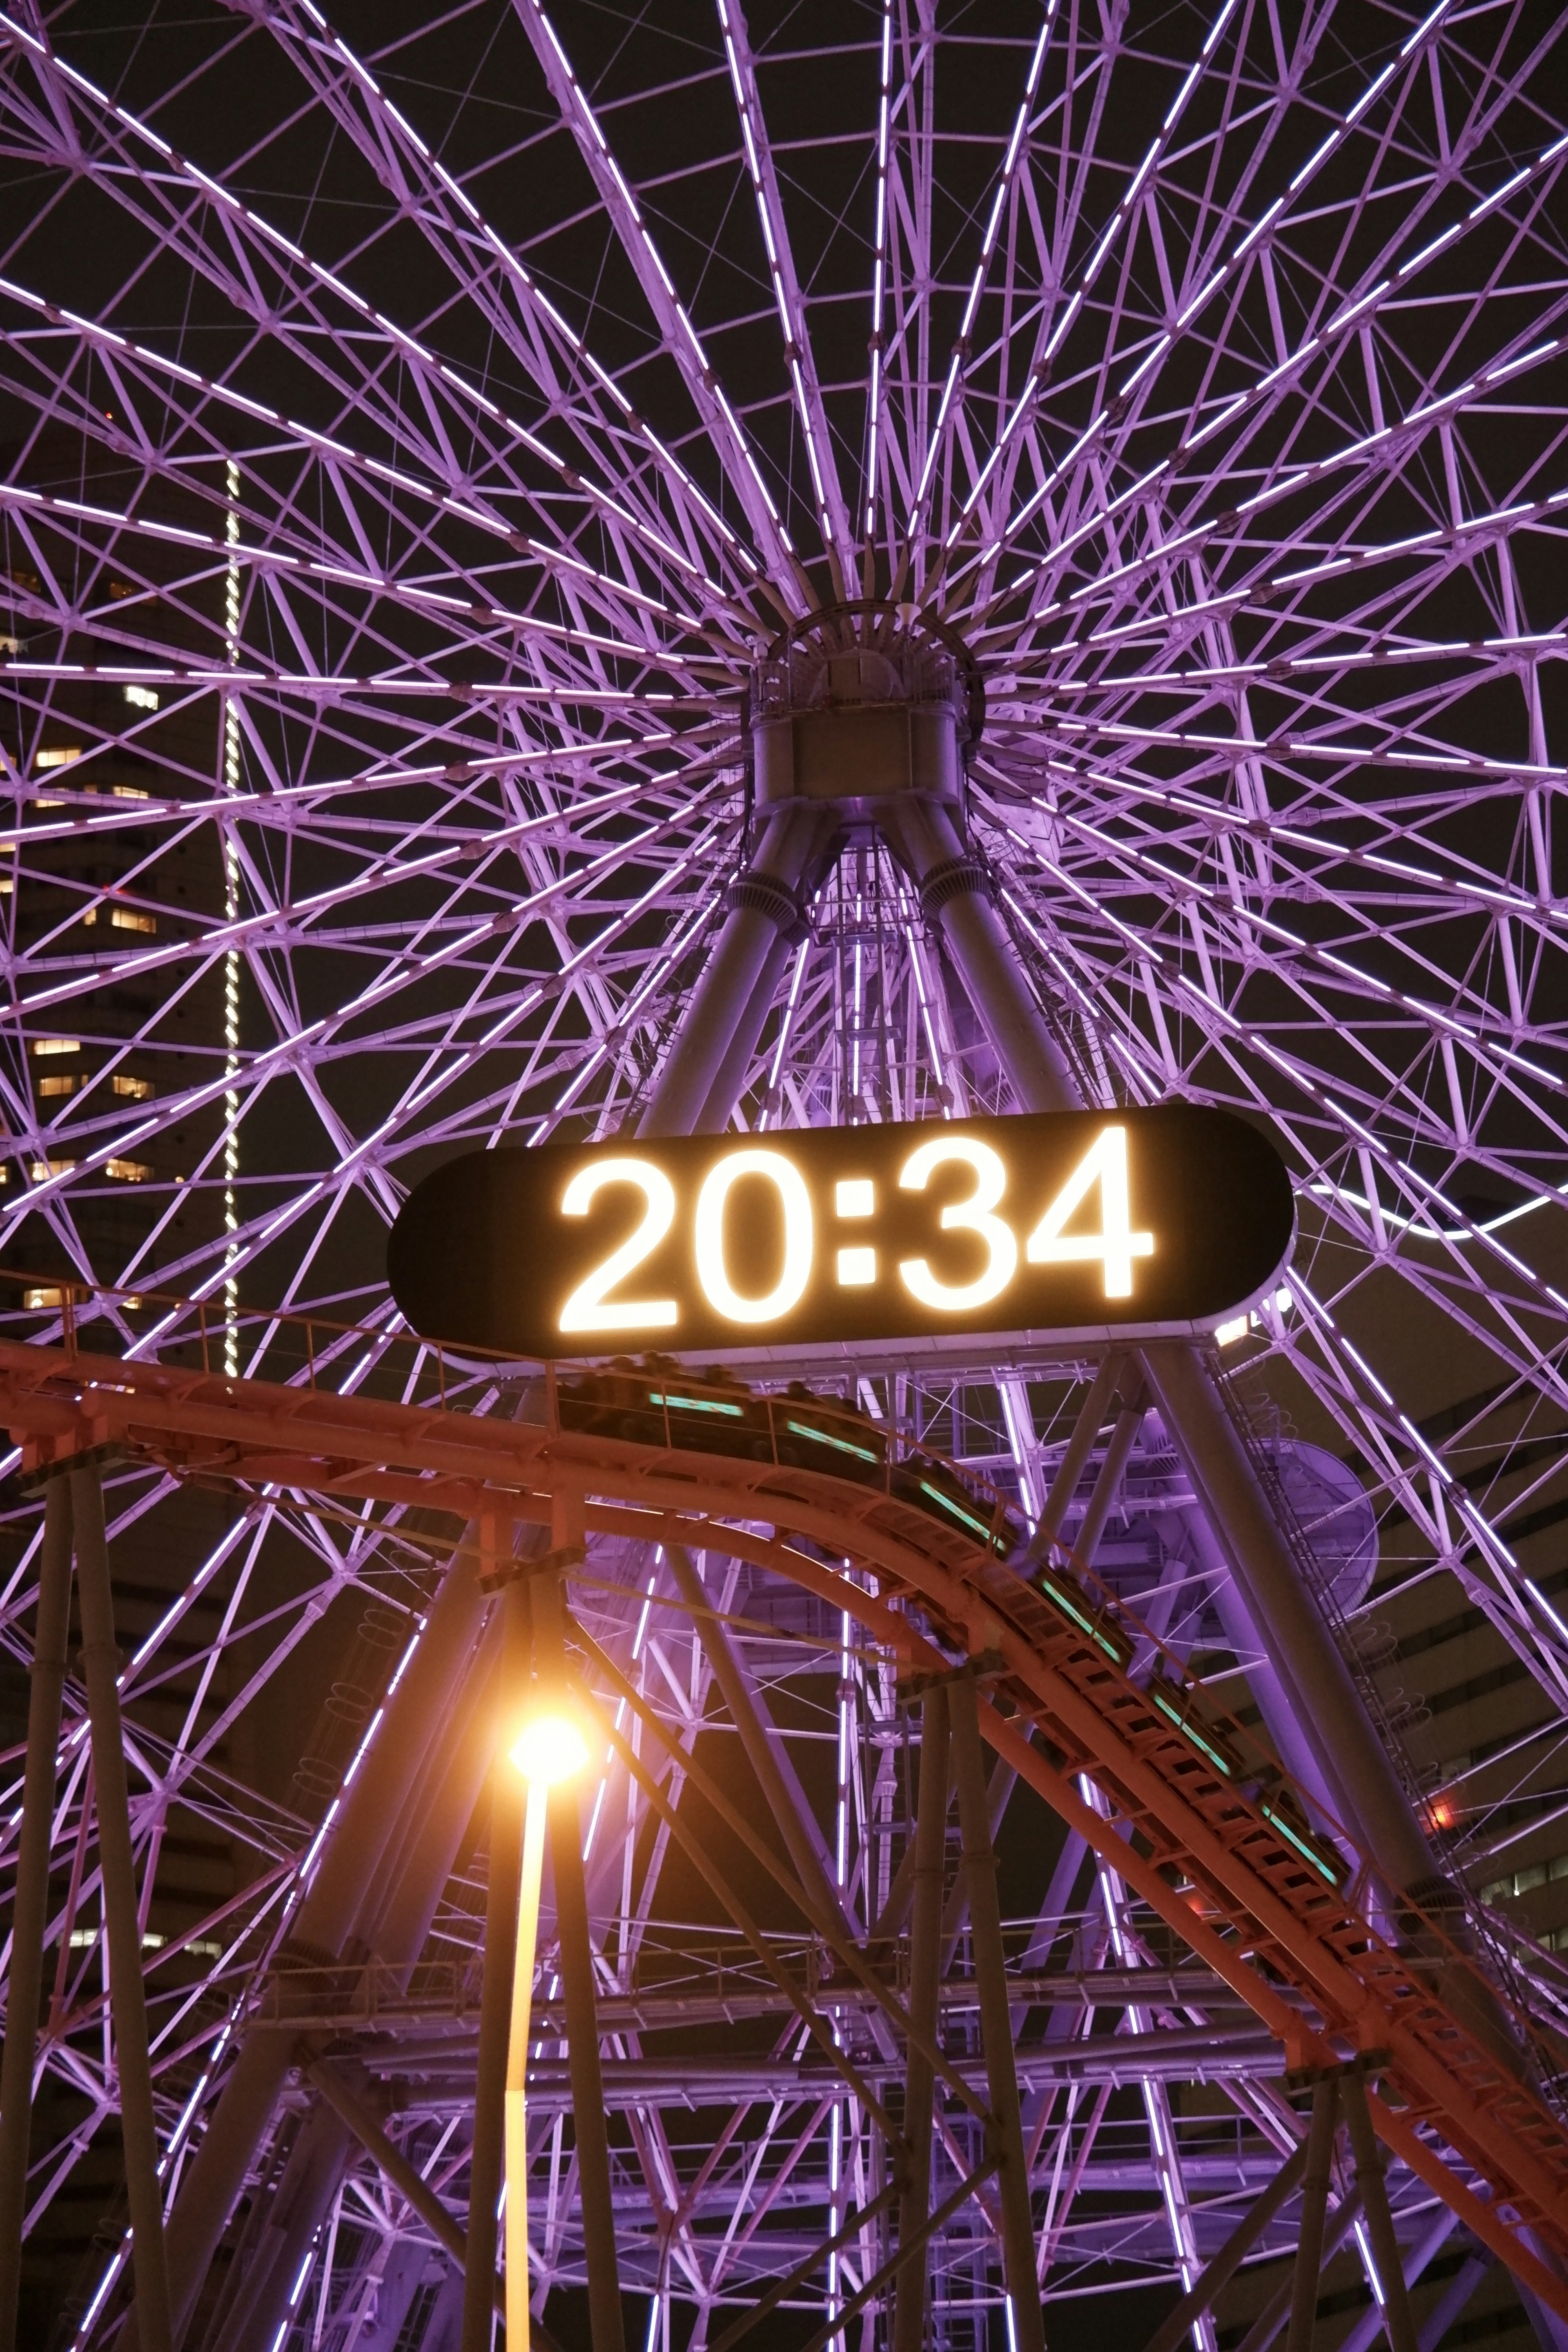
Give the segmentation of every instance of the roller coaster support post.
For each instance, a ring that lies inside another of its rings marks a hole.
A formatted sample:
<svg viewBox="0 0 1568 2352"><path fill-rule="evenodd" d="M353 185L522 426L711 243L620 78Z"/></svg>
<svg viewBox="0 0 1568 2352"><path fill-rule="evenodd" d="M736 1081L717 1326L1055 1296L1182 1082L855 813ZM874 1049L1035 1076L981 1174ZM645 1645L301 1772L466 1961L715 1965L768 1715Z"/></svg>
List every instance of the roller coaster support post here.
<svg viewBox="0 0 1568 2352"><path fill-rule="evenodd" d="M119 1663L100 1483L96 1465L71 1473L71 1514L74 1524L84 1673L90 1724L102 1890L121 2122L132 2239L132 2260L143 2352L172 2352L170 2298L141 1956L141 1922L130 1826L128 1791L118 1687Z"/></svg>
<svg viewBox="0 0 1568 2352"><path fill-rule="evenodd" d="M1182 2339L1200 2315L1212 2308L1215 2300L1302 2179L1307 2161L1307 2145L1304 2141L1288 2158L1190 2289L1174 2306L1145 2346L1145 2352L1176 2352Z"/></svg>
<svg viewBox="0 0 1568 2352"><path fill-rule="evenodd" d="M1315 2084L1308 2140L1297 2255L1293 2272L1287 2352L1310 2352L1323 2253L1324 2223L1331 2183L1333 2145L1338 2121L1339 2086L1338 2076L1331 2072Z"/></svg>
<svg viewBox="0 0 1568 2352"><path fill-rule="evenodd" d="M30 1696L22 1817L19 1832L3 2064L0 2068L0 2352L15 2352L18 2297L44 1934L47 1920L56 1769L68 1629L71 1563L70 1484L59 1475L47 1485Z"/></svg>
<svg viewBox="0 0 1568 2352"><path fill-rule="evenodd" d="M912 1879L910 2008L911 2031L908 2046L904 2110L904 2177L899 2213L899 2247L910 2246L928 2219L934 2080L928 2047L936 2042L946 1824L950 1790L948 1695L941 1685L928 1690L922 1702L919 1796ZM892 2352L923 2352L929 2263L923 2260L908 2263L898 2274Z"/></svg>
<svg viewBox="0 0 1568 2352"><path fill-rule="evenodd" d="M991 2117L992 2152L997 2158L1005 2274L1013 2315L1013 2340L1019 2352L1045 2352L1042 2308L1037 2283L1027 2167L1025 2155L986 1786L973 1675L961 1673L948 1685L952 1747Z"/></svg>
<svg viewBox="0 0 1568 2352"><path fill-rule="evenodd" d="M1372 2240L1372 2250L1391 2352L1418 2352L1417 2337L1408 2301L1402 2259L1388 2203L1384 2181L1384 2166L1374 2134L1359 2067L1347 2068L1342 2080L1342 2095L1356 2172Z"/></svg>

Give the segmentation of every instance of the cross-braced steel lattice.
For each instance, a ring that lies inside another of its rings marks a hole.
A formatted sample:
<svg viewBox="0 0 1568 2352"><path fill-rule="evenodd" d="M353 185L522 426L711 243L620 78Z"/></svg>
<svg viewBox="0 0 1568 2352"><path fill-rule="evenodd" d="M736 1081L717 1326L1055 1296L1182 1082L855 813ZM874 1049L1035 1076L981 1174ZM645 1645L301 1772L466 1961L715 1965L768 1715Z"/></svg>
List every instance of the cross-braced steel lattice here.
<svg viewBox="0 0 1568 2352"><path fill-rule="evenodd" d="M1568 235L1560 26L1550 5L933 0L620 13L500 0L331 14L306 0L0 12L5 1335L353 1396L426 1393L384 1286L384 1233L409 1185L443 1156L504 1139L929 1118L1064 1102L1228 1105L1272 1118L1290 1160L1300 1225L1286 1284L1216 1353L915 1358L839 1386L871 1421L957 1459L1137 1614L1149 1659L1228 1678L1392 1936L1398 1896L1424 1902L1548 2033L1568 2018L1568 1973L1492 1902L1514 1847L1564 1807L1568 1635L1532 1528L1552 1523L1568 1421L1561 784ZM1051 2308L1156 2284L1215 2352L1212 2265L1350 2247L1377 2300L1344 2340L1362 2352L1458 2225L1407 2165L1379 2200L1354 2073L1306 2106L1284 2053L1119 1872L998 1765L989 1786L995 1878L964 1815L922 1812L921 1709L865 1622L730 1552L595 1533L572 1572L572 1653L646 1774L617 1753L583 1801L584 1881L627 2341L710 2352L781 2284L791 2346L1003 2352L1010 2206L982 2033L985 1886L1000 1895L1035 2272ZM132 1453L100 1464L117 1611L118 1692L175 2326L209 2352L444 2352L464 2339L458 2239L468 2224L501 1603L455 1584L464 1522L430 1509ZM131 2344L87 1626L63 1629L31 2152L18 2197L56 2343ZM553 1897L546 1892L532 2103L535 2313L585 2344L589 2284ZM865 776L770 800L764 740L800 716L895 703L945 712L957 763L942 792L883 805ZM1423 1624L1469 1611L1529 1704L1507 1736L1456 1759L1411 1686L1388 1612L1419 1588ZM0 1868L15 1883L27 1708L19 1668L42 1658L43 1513L13 1493L0 1598L8 1789ZM923 2082L876 2000L730 1832L703 1784L725 1792L948 2066ZM753 1908L769 1963L718 1903L672 1823L694 1819ZM455 1370L452 1406L526 1418L526 1373ZM1247 2337L1303 2352L1311 2313L1287 2285ZM889 2270L921 2199L923 2308ZM1424 2326L1452 2316L1490 2259L1476 2239ZM809 1988L839 2040L815 2040L784 1989Z"/></svg>

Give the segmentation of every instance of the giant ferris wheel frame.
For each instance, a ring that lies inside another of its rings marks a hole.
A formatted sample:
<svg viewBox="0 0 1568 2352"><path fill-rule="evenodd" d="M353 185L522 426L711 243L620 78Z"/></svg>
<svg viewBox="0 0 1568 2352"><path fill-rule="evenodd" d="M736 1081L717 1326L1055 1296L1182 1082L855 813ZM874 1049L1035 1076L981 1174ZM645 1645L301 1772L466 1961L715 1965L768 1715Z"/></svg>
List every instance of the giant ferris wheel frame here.
<svg viewBox="0 0 1568 2352"><path fill-rule="evenodd" d="M1300 1242L1256 1340L1393 1519L1528 1670L1555 1717L1568 1688L1562 1628L1463 1471L1472 1430L1502 1403L1521 1464L1563 1404L1561 895L1552 751L1562 486L1563 130L1550 11L936 9L555 22L527 0L361 30L297 0L163 22L132 39L88 9L1 22L0 142L24 204L0 268L14 460L4 505L14 645L4 751L14 802L6 1121L16 1141L0 1214L47 1281L25 1327L47 1349L79 1285L129 1362L155 1360L192 1328L143 1301L155 1281L221 1327L228 1371L300 1384L276 1318L313 1308L373 1336L331 1354L349 1394L401 1343L381 1291L380 1240L407 1182L438 1153L505 1137L1184 1097L1268 1109L1294 1154ZM1030 1403L1034 1365L977 1363L1032 1518L1061 1498L1091 1556L1130 1460L1174 1438L1173 1497L1212 1592L1245 1586L1256 1622L1233 1646L1277 1681L1269 1726L1394 1885L1481 1861L1505 1832L1501 1802L1480 1805L1461 1853L1426 1853L1433 1812L1345 1666L1266 1464L1221 1414L1207 1371L1188 1357L1146 1389L1083 1358L1071 1411L1042 1431ZM752 800L747 751L780 647L955 647L972 691L958 796L858 811L773 811ZM755 2237L781 2164L842 2225L865 2114L828 2098L785 2133L786 2099L738 2173L727 2124L694 2165L655 2102L630 2110L644 2192L671 2215L650 2323L712 2339L731 2240ZM256 2126L311 2186L246 2325L365 2332L395 2231L374 2165L269 2108ZM237 1597L207 1654L244 1638L268 1532L286 1528L316 1564L272 1651L300 1638L300 1612L361 1584L415 1529L403 1500L329 1517L266 1479L135 1657L124 1705L173 1670L179 1623L216 1578ZM1217 2240L1157 2060L1142 2074L1142 2142L1075 2258L1163 2269L1190 2288ZM826 1873L843 1895L861 1823L879 1668L845 1618L836 1738L844 1762ZM45 2061L89 2094L76 2137L47 2158L34 2212L116 2104L112 2052L94 2054L89 1950ZM212 1709L133 1766L131 1822L141 1867L208 1768ZM1038 2259L1047 2289L1104 2110L1042 2123ZM681 1596L635 1546L596 1559L613 1602L600 1633L647 1680L643 1622ZM982 2330L1002 2311L994 2235L977 2250L955 2221L933 2273L971 2282L932 2325ZM159 2128L170 2158L202 2140L225 2090L170 2042ZM1474 1364L1485 1401L1435 1438L1411 1358L1436 1340ZM462 2100L433 2095L398 2128L421 2164L458 2184L449 2147ZM55 1823L91 1891L80 1703ZM601 1969L645 1933L654 1883L603 1894ZM581 2263L553 2124L546 2286ZM1100 1960L1135 1965L1125 1874L1101 1869ZM117 1473L110 1534L160 1507L173 1465ZM319 1858L310 1826L266 1813L277 1885ZM1246 2087L1237 2110L1282 2151L1301 2127L1279 2098ZM5 1601L13 1643L26 1643L39 1540L30 1536ZM259 1989L277 1907L236 1916ZM700 1613L683 1635L699 1721L711 1691ZM136 1183L143 1221L122 1247L101 1205ZM1542 2005L1561 2000L1547 1956L1508 1958ZM259 1801L228 1787L206 1801L254 1840ZM186 846L210 877L175 909L168 861ZM825 2257L828 2318L847 2299L840 2252ZM39 1089L40 1045L81 1082ZM247 1671L237 1704L264 1705L268 1670Z"/></svg>

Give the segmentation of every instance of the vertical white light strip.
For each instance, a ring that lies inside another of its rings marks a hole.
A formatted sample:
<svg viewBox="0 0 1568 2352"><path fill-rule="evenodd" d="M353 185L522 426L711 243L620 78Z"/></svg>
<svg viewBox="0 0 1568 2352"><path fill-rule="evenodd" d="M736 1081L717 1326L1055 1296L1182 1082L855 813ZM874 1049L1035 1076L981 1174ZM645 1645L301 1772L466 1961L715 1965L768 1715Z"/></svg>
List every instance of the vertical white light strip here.
<svg viewBox="0 0 1568 2352"><path fill-rule="evenodd" d="M878 143L874 268L868 416L868 445L863 510L866 563L873 562L877 502L878 434L882 392L884 338L883 318L888 241L888 194L893 17L892 0L883 0Z"/></svg>
<svg viewBox="0 0 1568 2352"><path fill-rule="evenodd" d="M835 1873L841 1894L849 1884L849 1782L852 1744L856 1736L852 1692L852 1619L846 1610L840 1622ZM831 2114L829 2149L829 2236L837 2234L848 2202L845 2142L846 2102L836 2102ZM828 2258L826 2310L830 2318L836 2315L842 2298L839 2253L834 2252ZM830 2351L846 2352L846 2336L837 2331L830 2340ZM837 2022L834 2029L836 2042L841 2038Z"/></svg>
<svg viewBox="0 0 1568 2352"><path fill-rule="evenodd" d="M224 1033L226 1069L224 1168L225 1265L225 1373L231 1380L238 1373L237 1280L233 1270L237 1261L238 1145L239 954L231 945L224 959ZM226 541L229 550L226 572L225 643L227 665L237 667L240 616L240 566L236 550L239 540L238 498L240 479L238 465L231 458L226 465ZM223 701L223 784L226 794L237 795L241 786L238 713L231 692ZM223 847L226 921L233 925L238 916L238 858L232 834L226 828Z"/></svg>

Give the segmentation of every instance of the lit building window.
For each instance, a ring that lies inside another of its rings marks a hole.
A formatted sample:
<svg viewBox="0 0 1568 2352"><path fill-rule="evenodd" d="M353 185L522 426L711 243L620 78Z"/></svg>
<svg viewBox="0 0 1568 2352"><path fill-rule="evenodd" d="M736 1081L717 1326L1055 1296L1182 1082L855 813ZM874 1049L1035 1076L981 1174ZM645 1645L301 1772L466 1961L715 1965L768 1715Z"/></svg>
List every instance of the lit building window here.
<svg viewBox="0 0 1568 2352"><path fill-rule="evenodd" d="M47 1098L65 1097L74 1093L79 1081L74 1075L58 1075L43 1076L38 1082L37 1091L40 1097Z"/></svg>
<svg viewBox="0 0 1568 2352"><path fill-rule="evenodd" d="M31 1050L35 1057L40 1058L76 1054L80 1050L80 1040L69 1037L58 1036L37 1038L33 1041Z"/></svg>
<svg viewBox="0 0 1568 2352"><path fill-rule="evenodd" d="M124 800L145 801L151 796L145 789L128 784L115 783L110 786L110 796Z"/></svg>
<svg viewBox="0 0 1568 2352"><path fill-rule="evenodd" d="M134 1160L110 1157L105 1163L105 1173L112 1181L132 1183L139 1183L149 1180L153 1172L150 1165Z"/></svg>
<svg viewBox="0 0 1568 2352"><path fill-rule="evenodd" d="M80 745L44 749L36 755L35 767L37 773L58 770L78 761L83 756Z"/></svg>
<svg viewBox="0 0 1568 2352"><path fill-rule="evenodd" d="M36 1183L41 1183L51 1178L67 1175L74 1171L78 1162L73 1159L51 1158L34 1160L31 1164L31 1181Z"/></svg>
<svg viewBox="0 0 1568 2352"><path fill-rule="evenodd" d="M110 909L110 921L111 928L144 934L155 934L157 928L156 917L151 913L117 905Z"/></svg>
<svg viewBox="0 0 1568 2352"><path fill-rule="evenodd" d="M124 1073L115 1073L110 1080L111 1091L115 1096L132 1100L141 1101L152 1098L154 1089L152 1082L146 1078Z"/></svg>
<svg viewBox="0 0 1568 2352"><path fill-rule="evenodd" d="M1568 1853L1547 1861L1525 1866L1511 1874L1484 1885L1479 1890L1480 1901L1489 1903L1515 1899L1544 1885L1568 1877Z"/></svg>
<svg viewBox="0 0 1568 2352"><path fill-rule="evenodd" d="M160 706L160 697L156 691L141 685L128 684L123 688L124 699L131 707L154 712Z"/></svg>
<svg viewBox="0 0 1568 2352"><path fill-rule="evenodd" d="M58 1286L39 1286L25 1289L23 1302L25 1310L37 1311L59 1307L62 1302L62 1293Z"/></svg>

